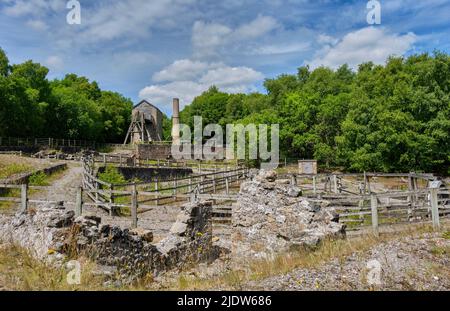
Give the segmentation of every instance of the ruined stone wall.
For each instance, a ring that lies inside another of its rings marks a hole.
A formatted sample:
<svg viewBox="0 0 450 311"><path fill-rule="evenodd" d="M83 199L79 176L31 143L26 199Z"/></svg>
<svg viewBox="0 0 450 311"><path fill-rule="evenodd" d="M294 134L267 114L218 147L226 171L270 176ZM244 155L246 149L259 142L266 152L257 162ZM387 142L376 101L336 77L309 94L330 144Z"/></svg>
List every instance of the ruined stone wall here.
<svg viewBox="0 0 450 311"><path fill-rule="evenodd" d="M242 184L238 200L233 210L232 221L233 226L232 235L232 250L234 259L239 260L249 258L273 258L276 254L289 251L296 247L315 246L326 237L341 237L345 235L345 226L338 222L338 216L333 209L327 206L328 202L311 200L301 197L301 190L296 186L290 185L289 180L278 180L275 172L262 171L251 180Z"/></svg>
<svg viewBox="0 0 450 311"><path fill-rule="evenodd" d="M211 220L212 206L211 202L203 202L184 205L168 237L157 243L152 243L153 236L150 231L139 229L131 230L103 224L100 218L92 216L82 216L75 219L73 211L68 211L62 206L51 205L40 207L35 211L24 214L20 213L12 217L0 215L0 241L7 242L19 245L29 250L33 256L57 264L61 264L67 255L82 254L89 257L100 265L114 268L122 279L130 281L150 273L156 275L164 271L176 268L181 268L202 261L213 260L217 255L212 245L212 225Z"/></svg>
<svg viewBox="0 0 450 311"><path fill-rule="evenodd" d="M137 159L144 160L149 159L158 160L166 160L170 158L171 156L171 145L165 144L138 144L136 148L136 155Z"/></svg>
<svg viewBox="0 0 450 311"><path fill-rule="evenodd" d="M62 170L64 170L67 168L67 164L63 163L64 164L59 164L55 165L39 170L37 170L31 173L27 173L19 174L11 178L5 179L0 179L0 183L3 184L11 184L18 185L26 183L28 183L30 177L35 174L43 173L46 175L50 175Z"/></svg>
<svg viewBox="0 0 450 311"><path fill-rule="evenodd" d="M143 182L154 182L157 177L159 181L171 180L177 178L181 178L186 177L193 174L192 169L188 168L151 168L129 167L118 167L119 172L124 176L126 180L132 180L137 179ZM101 172L105 168L100 168L99 171Z"/></svg>

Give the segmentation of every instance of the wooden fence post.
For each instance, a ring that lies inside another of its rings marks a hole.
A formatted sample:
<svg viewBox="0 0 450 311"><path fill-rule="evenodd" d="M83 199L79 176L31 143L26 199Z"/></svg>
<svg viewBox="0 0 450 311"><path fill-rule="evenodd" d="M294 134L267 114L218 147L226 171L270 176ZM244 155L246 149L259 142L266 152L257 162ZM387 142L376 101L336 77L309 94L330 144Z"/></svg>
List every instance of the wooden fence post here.
<svg viewBox="0 0 450 311"><path fill-rule="evenodd" d="M433 227L435 230L439 230L440 228L439 212L438 199L438 189L436 188L431 188L430 191L431 208L432 216Z"/></svg>
<svg viewBox="0 0 450 311"><path fill-rule="evenodd" d="M178 184L177 183L177 179L175 178L173 182L173 196L176 201L177 198L177 188Z"/></svg>
<svg viewBox="0 0 450 311"><path fill-rule="evenodd" d="M114 209L114 205L113 207L114 202L113 191L113 186L111 183L109 190L109 196L110 216L115 216Z"/></svg>
<svg viewBox="0 0 450 311"><path fill-rule="evenodd" d="M160 205L159 204L159 183L158 178L157 176L155 184L156 198L156 206Z"/></svg>
<svg viewBox="0 0 450 311"><path fill-rule="evenodd" d="M76 200L75 213L75 217L83 216L82 215L82 206L83 208L82 193L83 189L82 187L78 187L77 189Z"/></svg>
<svg viewBox="0 0 450 311"><path fill-rule="evenodd" d="M372 227L375 235L378 236L379 236L378 217L378 201L376 196L375 195L371 195L371 202L372 220Z"/></svg>
<svg viewBox="0 0 450 311"><path fill-rule="evenodd" d="M363 176L364 180L363 189L363 194L366 194L367 192L367 178L365 170L364 172L364 178Z"/></svg>
<svg viewBox="0 0 450 311"><path fill-rule="evenodd" d="M338 186L337 175L333 175L333 181L334 189L334 193L337 194L338 192Z"/></svg>
<svg viewBox="0 0 450 311"><path fill-rule="evenodd" d="M138 204L138 194L136 184L133 184L131 208L131 213L132 223L131 225L132 229L136 229L137 228L138 220L137 214Z"/></svg>
<svg viewBox="0 0 450 311"><path fill-rule="evenodd" d="M28 209L28 199L27 195L28 189L28 185L26 184L22 184L21 187L21 212L26 213L27 213Z"/></svg>
<svg viewBox="0 0 450 311"><path fill-rule="evenodd" d="M316 195L317 193L317 187L316 180L316 176L313 176L313 194Z"/></svg>
<svg viewBox="0 0 450 311"><path fill-rule="evenodd" d="M225 179L226 189L226 193L228 196L229 192L229 184L228 175Z"/></svg>

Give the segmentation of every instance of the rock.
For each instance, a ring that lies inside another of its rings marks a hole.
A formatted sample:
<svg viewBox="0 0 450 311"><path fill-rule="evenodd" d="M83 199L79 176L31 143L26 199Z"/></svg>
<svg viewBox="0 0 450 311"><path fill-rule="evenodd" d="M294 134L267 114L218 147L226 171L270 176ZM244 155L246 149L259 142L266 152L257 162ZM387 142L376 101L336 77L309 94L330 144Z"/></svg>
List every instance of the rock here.
<svg viewBox="0 0 450 311"><path fill-rule="evenodd" d="M176 222L172 227L170 231L170 233L175 234L180 236L184 236L186 234L187 228L188 227L186 223L178 222Z"/></svg>
<svg viewBox="0 0 450 311"><path fill-rule="evenodd" d="M63 228L72 225L74 216L75 216L75 212L73 211L67 211L62 214L55 214L50 217L50 219L47 224L47 227L52 228Z"/></svg>
<svg viewBox="0 0 450 311"><path fill-rule="evenodd" d="M153 232L151 231L139 228L137 228L130 231L130 234L138 236L144 240L144 241L149 243L153 242L153 237L154 239Z"/></svg>
<svg viewBox="0 0 450 311"><path fill-rule="evenodd" d="M190 216L184 213L180 213L178 217L177 218L177 222L183 223L187 224L188 222L191 218Z"/></svg>
<svg viewBox="0 0 450 311"><path fill-rule="evenodd" d="M266 171L268 170L260 170L259 174L255 177L255 180L259 182L273 182L277 179L277 175L276 171L272 170Z"/></svg>
<svg viewBox="0 0 450 311"><path fill-rule="evenodd" d="M301 189L295 186L292 186L287 189L287 196L291 197L296 198L300 196L301 196L302 192Z"/></svg>
<svg viewBox="0 0 450 311"><path fill-rule="evenodd" d="M13 227L17 228L21 226L25 223L27 216L24 214L19 214L13 219L12 223Z"/></svg>
<svg viewBox="0 0 450 311"><path fill-rule="evenodd" d="M276 172L262 170L253 180L242 183L237 203L233 207L232 221L233 229L231 238L232 244L233 259L238 261L253 258L267 259L297 247L305 246L312 247L317 246L324 238L339 238L345 236L345 226L338 223L339 218L334 209L328 206L328 202L324 201L301 198L301 189L285 181L276 181Z"/></svg>
<svg viewBox="0 0 450 311"><path fill-rule="evenodd" d="M105 224L101 225L101 219L97 217L86 216L74 218L74 212L56 208L46 205L39 206L34 214L17 214L13 216L6 216L0 215L0 240L8 240L29 250L32 255L44 260L51 265L61 265L66 255L81 254L94 260L97 265L112 267L118 272L113 274L128 284L140 277L150 274L156 275L162 272L191 265L195 263L214 259L219 255L216 249L212 244L212 202L199 202L185 205L179 215L168 237L156 244L152 244L154 234L150 231L141 229L131 230ZM74 224L73 228L67 227Z"/></svg>
<svg viewBox="0 0 450 311"><path fill-rule="evenodd" d="M102 236L105 237L109 236L111 231L111 226L106 224L104 224L100 226L99 231Z"/></svg>
<svg viewBox="0 0 450 311"><path fill-rule="evenodd" d="M76 218L74 222L75 223L81 226L94 226L98 227L101 222L101 218L100 217L92 216L80 216Z"/></svg>

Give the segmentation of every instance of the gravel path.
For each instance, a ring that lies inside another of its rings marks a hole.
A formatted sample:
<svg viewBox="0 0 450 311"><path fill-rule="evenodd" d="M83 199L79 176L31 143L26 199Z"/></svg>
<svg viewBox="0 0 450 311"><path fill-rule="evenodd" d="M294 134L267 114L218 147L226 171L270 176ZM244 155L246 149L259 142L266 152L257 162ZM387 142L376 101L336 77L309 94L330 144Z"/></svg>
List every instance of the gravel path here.
<svg viewBox="0 0 450 311"><path fill-rule="evenodd" d="M287 274L272 277L255 282L250 282L242 286L247 290L273 290L277 291L284 290L296 291L311 290L369 290L373 289L380 290L433 290L446 291L450 290L450 240L443 238L442 234L426 234L422 236L404 238L380 244L361 254L355 253L340 261L336 259L315 269L297 269ZM380 263L380 284L368 284L369 271L377 272L377 265L373 263L374 259ZM368 267L368 263L372 261L372 266Z"/></svg>
<svg viewBox="0 0 450 311"><path fill-rule="evenodd" d="M68 167L63 176L59 179L54 181L47 192L42 192L38 193L35 197L51 201L65 201L74 202L76 197L76 188L81 186L82 175L83 171L82 167L76 164L68 163Z"/></svg>
<svg viewBox="0 0 450 311"><path fill-rule="evenodd" d="M78 163L68 163L68 167L61 178L53 182L48 191L38 192L31 196L33 199L54 201L75 202L76 196L76 188L82 185L81 184L83 169ZM180 206L161 206L138 216L139 218L139 227L153 231L156 242L165 237L169 232L171 227L180 211ZM102 223L119 226L122 228L129 228L131 224L130 217L112 217L105 211L100 208L85 206L83 211L83 215L88 215L97 216L102 218ZM66 204L66 208L70 210L75 208L72 204ZM84 198L89 202L88 198Z"/></svg>

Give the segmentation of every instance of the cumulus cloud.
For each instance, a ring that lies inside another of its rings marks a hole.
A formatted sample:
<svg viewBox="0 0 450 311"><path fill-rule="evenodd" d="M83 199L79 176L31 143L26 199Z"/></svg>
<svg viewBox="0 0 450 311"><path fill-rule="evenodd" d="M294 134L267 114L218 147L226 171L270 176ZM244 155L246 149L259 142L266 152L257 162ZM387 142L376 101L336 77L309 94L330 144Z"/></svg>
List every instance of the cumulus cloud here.
<svg viewBox="0 0 450 311"><path fill-rule="evenodd" d="M321 51L310 61L305 62L315 69L321 65L336 68L343 64L347 64L354 69L361 63L371 61L377 64L383 64L390 55L402 55L412 48L413 44L417 41L417 35L410 33L403 35L389 33L386 28L368 27L349 33L336 43L333 43L333 39L324 37L319 38L319 42L326 42Z"/></svg>
<svg viewBox="0 0 450 311"><path fill-rule="evenodd" d="M263 74L247 67L231 67L221 63L208 63L186 59L176 61L153 76L156 82L167 81L165 84L156 84L143 88L140 92L140 98L147 99L160 106L170 106L172 97L179 97L183 107L191 103L195 97L199 95L213 85L218 86L221 90L232 93L241 93L253 91L255 83L265 78Z"/></svg>
<svg viewBox="0 0 450 311"><path fill-rule="evenodd" d="M203 62L197 61L193 61L189 59L181 59L183 60L178 60L173 63L161 71L154 74L153 79L155 82L172 81L182 81L194 79L205 72L209 68L214 65Z"/></svg>

